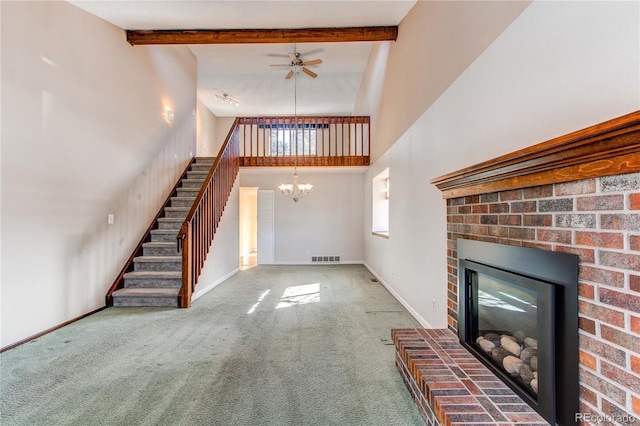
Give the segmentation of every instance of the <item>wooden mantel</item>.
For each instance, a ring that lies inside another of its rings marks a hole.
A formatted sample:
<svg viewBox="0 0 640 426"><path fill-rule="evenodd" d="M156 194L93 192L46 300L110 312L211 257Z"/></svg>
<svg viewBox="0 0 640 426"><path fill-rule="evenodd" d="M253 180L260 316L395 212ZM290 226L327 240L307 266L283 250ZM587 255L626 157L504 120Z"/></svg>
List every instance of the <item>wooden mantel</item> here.
<svg viewBox="0 0 640 426"><path fill-rule="evenodd" d="M604 176L622 174L640 171L640 110L632 113L502 156L431 180L442 192L444 199L572 181Z"/></svg>

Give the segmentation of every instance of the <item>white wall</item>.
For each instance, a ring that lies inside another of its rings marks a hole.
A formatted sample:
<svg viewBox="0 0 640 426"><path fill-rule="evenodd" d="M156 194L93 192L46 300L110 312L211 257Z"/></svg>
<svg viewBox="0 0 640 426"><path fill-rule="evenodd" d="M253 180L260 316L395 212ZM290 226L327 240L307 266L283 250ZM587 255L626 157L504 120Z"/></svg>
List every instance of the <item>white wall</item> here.
<svg viewBox="0 0 640 426"><path fill-rule="evenodd" d="M440 192L428 182L432 178L640 109L640 66L639 62L640 6L637 2L535 2L524 11L455 81L440 97L365 174L365 262L412 311L423 324L446 328L446 208ZM371 180L387 166L393 179L390 203L390 235L389 240L370 235L371 207ZM431 310L431 300L436 298L436 311ZM411 86L413 81L405 79L403 84Z"/></svg>
<svg viewBox="0 0 640 426"><path fill-rule="evenodd" d="M214 152L213 156L216 156L221 147L225 140L235 120L235 117L216 117L216 128L215 139L216 143L214 147Z"/></svg>
<svg viewBox="0 0 640 426"><path fill-rule="evenodd" d="M304 196L296 203L279 192L277 188L280 184L292 182L293 168L264 169L247 168L241 170L240 178L241 186L258 187L262 189L276 190L274 207L275 221L275 263L310 263L312 256L329 256L340 255L342 262L362 262L364 257L362 233L363 203L363 169L342 170L330 169L315 171L309 168L299 168L300 183L310 183L314 185L311 193Z"/></svg>
<svg viewBox="0 0 640 426"><path fill-rule="evenodd" d="M418 1L400 24L397 41L372 49L362 85L354 107L354 114L371 114L371 131L373 142L371 148L372 160L377 160L445 91L455 80L527 6L529 1Z"/></svg>
<svg viewBox="0 0 640 426"><path fill-rule="evenodd" d="M65 2L1 2L2 60L2 160L2 281L1 346L5 346L104 306L104 296L163 201L195 151L196 59L186 47L132 47L126 43L123 31ZM174 112L174 122L165 122L162 115L166 107ZM107 225L108 213L115 213L115 225Z"/></svg>
<svg viewBox="0 0 640 426"><path fill-rule="evenodd" d="M197 286L192 298L192 302L213 288L234 274L239 271L239 259L238 255L239 247L239 180L237 178L231 193L209 251L205 265L198 280Z"/></svg>
<svg viewBox="0 0 640 426"><path fill-rule="evenodd" d="M234 122L235 117L217 117L207 108L205 104L198 100L197 103L197 156L202 157L213 157L217 156Z"/></svg>
<svg viewBox="0 0 640 426"><path fill-rule="evenodd" d="M213 157L217 155L220 146L217 141L217 117L199 100L197 100L197 157Z"/></svg>

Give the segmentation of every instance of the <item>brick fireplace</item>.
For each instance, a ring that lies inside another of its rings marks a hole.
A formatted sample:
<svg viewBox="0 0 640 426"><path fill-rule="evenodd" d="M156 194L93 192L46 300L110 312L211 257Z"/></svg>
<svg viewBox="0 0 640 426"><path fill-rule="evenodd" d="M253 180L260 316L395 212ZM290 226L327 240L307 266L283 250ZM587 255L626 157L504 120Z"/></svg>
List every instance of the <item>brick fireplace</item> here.
<svg viewBox="0 0 640 426"><path fill-rule="evenodd" d="M604 424L598 416L634 416L640 424L640 172L640 113L637 112L434 180L447 199L448 327L456 333L458 328L458 238L576 254L579 258L578 318L579 334L579 397L583 423Z"/></svg>
<svg viewBox="0 0 640 426"><path fill-rule="evenodd" d="M640 173L635 173L449 199L447 203L448 238L448 325L457 332L457 239L462 238L578 254L580 259L579 280L579 307L580 409L586 413L616 415L630 412L640 416Z"/></svg>

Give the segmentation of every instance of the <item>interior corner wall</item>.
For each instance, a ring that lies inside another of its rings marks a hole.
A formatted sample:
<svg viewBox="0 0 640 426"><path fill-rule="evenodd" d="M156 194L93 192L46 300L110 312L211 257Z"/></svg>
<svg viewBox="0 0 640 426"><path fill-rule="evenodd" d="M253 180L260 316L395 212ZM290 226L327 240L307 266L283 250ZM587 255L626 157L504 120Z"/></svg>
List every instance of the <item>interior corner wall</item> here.
<svg viewBox="0 0 640 426"><path fill-rule="evenodd" d="M106 293L196 149L196 59L187 47L129 46L122 30L66 2L38 2L1 2L2 70L1 128L2 146L1 171L2 216L1 343L4 347L104 306ZM115 224L107 225L107 215L115 214ZM165 119L165 109L172 111L173 120Z"/></svg>
<svg viewBox="0 0 640 426"><path fill-rule="evenodd" d="M237 178L223 212L223 214L217 229L194 293L192 300L194 301L239 271L239 196L240 190L239 179Z"/></svg>
<svg viewBox="0 0 640 426"><path fill-rule="evenodd" d="M216 137L215 135L216 146L214 156L216 155L222 146L227 137L236 118L237 117L217 117L216 122Z"/></svg>
<svg viewBox="0 0 640 426"><path fill-rule="evenodd" d="M364 254L362 234L363 202L363 170L349 171L334 170L314 171L308 168L299 168L300 183L313 183L313 190L296 203L289 197L281 194L277 188L281 183L291 183L293 176L293 168L278 168L264 169L246 168L241 170L240 177L241 187L257 187L261 190L275 190L274 209L274 260L276 264L310 264L313 256L340 256L343 263L362 263Z"/></svg>
<svg viewBox="0 0 640 426"><path fill-rule="evenodd" d="M197 103L197 133L197 157L213 157L217 155L220 147L220 145L217 140L218 133L217 130L217 117L207 108L205 104L198 100Z"/></svg>
<svg viewBox="0 0 640 426"><path fill-rule="evenodd" d="M636 2L534 2L458 77L429 109L371 166L364 179L365 239L365 262L424 325L447 328L446 205L439 190L428 182L433 178L640 109L640 42L637 36L640 32L640 5ZM388 166L392 179L389 240L371 235L371 183L373 178ZM410 64L415 54L429 54L405 49L407 55L393 60ZM417 83L402 76L408 87ZM380 103L388 101L388 95L383 95Z"/></svg>
<svg viewBox="0 0 640 426"><path fill-rule="evenodd" d="M455 80L531 2L519 0L510 1L418 1L400 24L397 41L389 44L376 46L371 53L363 86L369 85L369 90L364 93L360 92L354 110L358 113L365 113L371 116L371 134L375 142L371 147L372 161L377 160L445 91ZM378 81L382 75L384 79L381 86ZM381 63L386 57L386 64Z"/></svg>

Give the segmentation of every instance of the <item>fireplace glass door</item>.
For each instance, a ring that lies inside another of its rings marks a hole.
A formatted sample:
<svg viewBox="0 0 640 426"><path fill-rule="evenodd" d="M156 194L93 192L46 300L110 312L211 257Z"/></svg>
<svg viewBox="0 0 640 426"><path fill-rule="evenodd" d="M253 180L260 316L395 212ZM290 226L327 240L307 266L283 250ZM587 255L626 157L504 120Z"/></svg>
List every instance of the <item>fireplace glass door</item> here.
<svg viewBox="0 0 640 426"><path fill-rule="evenodd" d="M549 421L553 416L555 401L555 370L554 361L555 351L554 284L467 260L459 260L460 267L464 269L465 285L466 313L464 321L466 338L462 343L507 384L545 417Z"/></svg>
<svg viewBox="0 0 640 426"><path fill-rule="evenodd" d="M578 255L460 238L457 242L458 280L457 329L461 344L551 424L562 426L575 425L575 413L579 411L578 396Z"/></svg>
<svg viewBox="0 0 640 426"><path fill-rule="evenodd" d="M538 296L536 291L483 273L477 273L476 277L477 309L477 325L473 331L473 340L478 350L483 351L491 361L517 381L533 398L537 399L538 385L538 331L537 310Z"/></svg>

